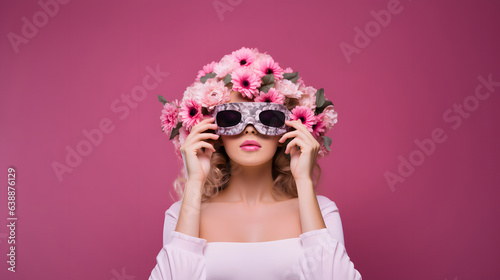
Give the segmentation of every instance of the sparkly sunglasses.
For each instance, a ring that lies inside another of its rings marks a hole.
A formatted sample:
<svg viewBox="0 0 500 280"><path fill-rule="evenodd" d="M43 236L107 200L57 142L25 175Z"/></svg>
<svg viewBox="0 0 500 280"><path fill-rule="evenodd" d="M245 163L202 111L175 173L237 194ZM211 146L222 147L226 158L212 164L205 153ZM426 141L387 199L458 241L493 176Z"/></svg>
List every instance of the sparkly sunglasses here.
<svg viewBox="0 0 500 280"><path fill-rule="evenodd" d="M225 103L215 106L211 116L215 117L215 121L218 127L215 133L221 135L236 135L242 132L248 124L252 124L260 134L274 136L283 134L289 131L289 127L285 125L285 120L290 120L290 116L291 112L282 104L266 102L234 102L232 103Z"/></svg>

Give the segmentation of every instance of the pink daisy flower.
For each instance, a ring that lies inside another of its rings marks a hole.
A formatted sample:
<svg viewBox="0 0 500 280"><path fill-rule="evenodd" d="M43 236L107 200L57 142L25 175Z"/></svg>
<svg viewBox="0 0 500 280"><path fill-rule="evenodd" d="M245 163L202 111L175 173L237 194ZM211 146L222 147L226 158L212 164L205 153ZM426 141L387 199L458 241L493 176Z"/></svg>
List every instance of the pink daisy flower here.
<svg viewBox="0 0 500 280"><path fill-rule="evenodd" d="M162 130L168 135L170 135L171 131L177 126L178 120L178 115L180 110L179 108L179 104L178 100L175 100L171 103L165 103L164 108L163 106L161 117L160 115Z"/></svg>
<svg viewBox="0 0 500 280"><path fill-rule="evenodd" d="M256 71L260 78L268 74L273 74L276 81L283 79L283 74L284 72L277 62L274 61L272 57L268 57L266 58L260 59L255 62L254 67Z"/></svg>
<svg viewBox="0 0 500 280"><path fill-rule="evenodd" d="M241 66L247 66L251 65L254 61L255 59L255 55L254 51L248 48L244 47L236 51L232 52L231 57Z"/></svg>
<svg viewBox="0 0 500 280"><path fill-rule="evenodd" d="M311 133L313 132L313 125L316 124L317 120L312 110L304 106L296 106L296 107L292 109L290 117L291 120L301 120L302 124L304 124Z"/></svg>
<svg viewBox="0 0 500 280"><path fill-rule="evenodd" d="M191 129L191 127L195 125L201 121L203 116L201 112L202 108L200 104L193 98L189 98L185 100L181 103L181 107L180 111L179 116L183 124L189 132Z"/></svg>
<svg viewBox="0 0 500 280"><path fill-rule="evenodd" d="M324 118L324 113L318 114L320 115L315 116L316 120L316 125L315 123L312 127L312 133L315 137L319 137L321 135L325 133L326 129L326 125L327 123L325 119Z"/></svg>
<svg viewBox="0 0 500 280"><path fill-rule="evenodd" d="M232 76L233 90L240 92L243 96L252 99L259 94L259 90L257 88L261 86L261 80L251 69L247 68L240 68L233 71Z"/></svg>
<svg viewBox="0 0 500 280"><path fill-rule="evenodd" d="M270 88L268 92L267 93L261 92L260 91L260 95L253 100L256 102L267 102L283 104L285 99L284 95L283 95L273 88Z"/></svg>
<svg viewBox="0 0 500 280"><path fill-rule="evenodd" d="M213 72L214 70L215 65L217 65L218 64L214 61L212 61L212 62L204 66L203 65L203 69L198 71L197 79L199 82L199 79L209 73Z"/></svg>

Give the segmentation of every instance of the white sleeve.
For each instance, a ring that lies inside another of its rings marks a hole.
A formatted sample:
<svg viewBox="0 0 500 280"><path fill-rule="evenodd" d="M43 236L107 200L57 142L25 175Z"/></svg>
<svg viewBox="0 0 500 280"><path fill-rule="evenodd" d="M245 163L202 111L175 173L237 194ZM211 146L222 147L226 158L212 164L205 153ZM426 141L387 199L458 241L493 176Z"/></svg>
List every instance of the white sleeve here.
<svg viewBox="0 0 500 280"><path fill-rule="evenodd" d="M320 229L307 232L300 235L303 251L299 260L299 266L295 273L300 279L315 280L362 280L360 273L355 268L347 253L343 243L343 236L339 212L334 202L323 196L319 196L318 199L327 228Z"/></svg>
<svg viewBox="0 0 500 280"><path fill-rule="evenodd" d="M157 263L151 273L149 280L174 280L181 279L206 280L206 262L203 254L203 250L206 240L175 231L177 222L178 212L175 207L180 207L180 203L176 202L166 211L163 236L163 247L160 251L156 259Z"/></svg>
<svg viewBox="0 0 500 280"><path fill-rule="evenodd" d="M340 242L345 247L342 224L340 215L339 210L334 201L330 200L327 196L317 195L318 202L320 206L324 221L328 230L332 237Z"/></svg>

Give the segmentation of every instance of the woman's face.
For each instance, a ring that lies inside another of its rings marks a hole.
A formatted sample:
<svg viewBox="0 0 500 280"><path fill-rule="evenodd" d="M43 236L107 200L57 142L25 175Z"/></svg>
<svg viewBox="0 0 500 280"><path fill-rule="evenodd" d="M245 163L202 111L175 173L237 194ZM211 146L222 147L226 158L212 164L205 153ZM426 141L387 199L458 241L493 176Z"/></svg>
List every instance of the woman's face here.
<svg viewBox="0 0 500 280"><path fill-rule="evenodd" d="M258 166L272 160L278 146L284 145L278 142L282 135L271 136L260 134L252 124L246 126L246 127L240 134L231 136L221 135L220 140L225 149L226 152L231 160L241 165L248 166ZM252 100L245 98L239 93L232 91L231 94L231 100L228 102L252 102ZM257 142L258 146L247 146L243 145L245 141L252 141L252 140Z"/></svg>
<svg viewBox="0 0 500 280"><path fill-rule="evenodd" d="M266 163L272 159L279 145L281 145L278 141L281 137L281 135L271 136L261 134L256 130L254 126L250 124L240 134L231 136L221 135L221 140L226 152L230 159L238 164L245 166L257 166ZM254 141L249 145L244 145L248 141Z"/></svg>

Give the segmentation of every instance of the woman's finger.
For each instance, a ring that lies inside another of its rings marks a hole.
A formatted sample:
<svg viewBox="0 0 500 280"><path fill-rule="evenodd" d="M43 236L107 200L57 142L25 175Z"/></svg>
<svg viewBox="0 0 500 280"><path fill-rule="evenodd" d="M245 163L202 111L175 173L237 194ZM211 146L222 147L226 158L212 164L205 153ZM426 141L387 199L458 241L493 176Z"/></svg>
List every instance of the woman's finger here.
<svg viewBox="0 0 500 280"><path fill-rule="evenodd" d="M193 140L197 141L206 140L215 140L219 139L220 136L216 134L210 133L200 133L202 134L195 135L193 138Z"/></svg>
<svg viewBox="0 0 500 280"><path fill-rule="evenodd" d="M294 139L288 143L288 144L285 150L285 154L288 154L291 149L295 146L297 145L298 141L298 139L296 138Z"/></svg>
<svg viewBox="0 0 500 280"><path fill-rule="evenodd" d="M212 133L203 133L199 134L195 133L191 133L186 139L184 143L185 144L190 145L191 143L195 143L199 141L206 140L215 140L219 139L220 136L216 134Z"/></svg>
<svg viewBox="0 0 500 280"><path fill-rule="evenodd" d="M308 138L313 139L314 137L305 125L299 120L294 120L296 121L285 121L285 124L289 126L293 127L297 130L303 132Z"/></svg>
<svg viewBox="0 0 500 280"><path fill-rule="evenodd" d="M198 151L203 148L207 148L212 151L214 152L216 151L212 144L202 141L195 143L192 147L196 154L198 154ZM204 153L203 150L202 153Z"/></svg>
<svg viewBox="0 0 500 280"><path fill-rule="evenodd" d="M299 147L300 150L305 151L309 150L310 149L313 151L319 151L320 146L318 142L315 139L314 142L308 141L310 139L305 140L300 138L296 138L288 143L285 153L288 153L291 149L294 145L295 146Z"/></svg>
<svg viewBox="0 0 500 280"><path fill-rule="evenodd" d="M196 133L205 131L207 126L210 128L216 129L218 125L212 122L216 120L215 119L213 116L212 118L208 118L201 121L199 123L192 127L190 133Z"/></svg>
<svg viewBox="0 0 500 280"><path fill-rule="evenodd" d="M297 137L298 136L300 132L296 130L294 131L288 132L282 135L282 137L277 141L281 143L282 143L286 141L286 139L291 138Z"/></svg>

